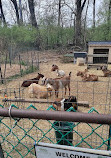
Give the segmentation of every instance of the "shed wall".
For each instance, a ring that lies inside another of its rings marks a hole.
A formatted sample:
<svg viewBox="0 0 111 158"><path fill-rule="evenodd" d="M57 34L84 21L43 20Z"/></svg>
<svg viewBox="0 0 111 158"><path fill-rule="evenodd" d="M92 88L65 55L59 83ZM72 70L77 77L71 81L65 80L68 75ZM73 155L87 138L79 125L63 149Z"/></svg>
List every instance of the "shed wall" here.
<svg viewBox="0 0 111 158"><path fill-rule="evenodd" d="M111 47L105 46L89 46L88 51L88 55L93 55L94 51L94 49L109 49L108 62L109 63L111 63ZM88 56L88 63L91 63L92 65L93 61L93 56Z"/></svg>

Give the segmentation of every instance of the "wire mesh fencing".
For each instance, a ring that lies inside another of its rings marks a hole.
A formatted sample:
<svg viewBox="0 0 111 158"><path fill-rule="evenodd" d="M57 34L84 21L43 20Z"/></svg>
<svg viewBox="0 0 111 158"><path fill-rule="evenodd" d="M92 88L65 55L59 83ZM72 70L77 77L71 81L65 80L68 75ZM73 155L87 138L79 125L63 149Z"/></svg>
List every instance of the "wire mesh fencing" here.
<svg viewBox="0 0 111 158"><path fill-rule="evenodd" d="M0 117L0 140L3 151L5 157L23 157L21 158L30 157L30 158L35 156L34 148L34 142L43 142L56 144L67 145L78 147L82 147L94 149L110 150L110 126L108 125L96 124L76 122L69 122L57 121L53 120L53 121L37 119L30 119L12 118ZM95 82L91 82L71 81L71 95L76 96L78 101L87 101L89 105L89 108L78 106L78 111L87 113L106 114L110 114L111 89L110 88L110 77L107 81ZM28 92L28 88L21 87L22 80L18 80L18 86L10 89L10 85L12 82L4 85L3 89L1 89L1 99L0 97L1 103L0 108L8 108L11 106L16 109L28 109L54 111L56 110L50 101L55 99L54 91L52 96L46 99L45 98L45 103L38 102L33 102L39 100L36 98L29 98ZM59 96L64 97L64 91L60 90L59 92ZM75 113L76 111L71 107L68 111L69 113L73 111ZM19 98L19 102L15 101Z"/></svg>
<svg viewBox="0 0 111 158"><path fill-rule="evenodd" d="M7 118L1 117L0 119L1 133L0 137L2 147L5 157L23 157L21 158L28 157L34 157L35 152L34 151L34 143L37 142L43 142L57 144L73 146L78 147L82 147L94 149L109 150L110 150L110 144L109 125L82 123L78 122L78 123L73 122L53 121L46 120L30 119L11 118ZM94 109L96 108L91 108L88 113L97 113L99 112ZM31 105L26 109L32 109L37 110L35 106ZM53 106L52 105L46 110L55 110ZM70 112L70 111L77 112L73 109L71 108L67 110ZM15 108L19 108L14 105L12 105L14 109ZM4 108L2 105L0 106Z"/></svg>

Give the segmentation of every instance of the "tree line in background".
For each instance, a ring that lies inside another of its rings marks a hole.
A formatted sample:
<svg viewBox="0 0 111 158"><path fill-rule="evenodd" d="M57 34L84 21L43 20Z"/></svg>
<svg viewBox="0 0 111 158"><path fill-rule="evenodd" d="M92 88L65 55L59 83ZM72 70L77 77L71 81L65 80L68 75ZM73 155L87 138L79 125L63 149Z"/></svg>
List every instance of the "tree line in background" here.
<svg viewBox="0 0 111 158"><path fill-rule="evenodd" d="M49 0L46 1L42 0L14 0L9 0L10 4L13 9L13 19L9 19L16 22L12 24L14 25L9 25L6 18L6 8L3 8L5 2L4 0L0 0L0 12L1 10L0 19L1 23L0 28L0 41L2 48L12 44L17 45L36 47L43 49L54 49L61 46L68 46L66 45L78 46L85 49L88 41L107 41L111 40L111 0L103 0L100 6L96 5L96 0L91 0L93 1L87 0ZM89 19L93 22L88 27ZM97 8L98 6L98 13L96 13ZM8 10L8 5L7 8Z"/></svg>

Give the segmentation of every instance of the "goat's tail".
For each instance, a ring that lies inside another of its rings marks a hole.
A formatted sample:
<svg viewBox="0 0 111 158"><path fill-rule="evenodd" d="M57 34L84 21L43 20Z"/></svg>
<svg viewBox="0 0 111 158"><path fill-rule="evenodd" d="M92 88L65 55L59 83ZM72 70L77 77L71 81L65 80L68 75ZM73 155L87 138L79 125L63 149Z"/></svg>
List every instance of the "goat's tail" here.
<svg viewBox="0 0 111 158"><path fill-rule="evenodd" d="M71 73L73 72L70 72L69 75L69 77L71 77Z"/></svg>

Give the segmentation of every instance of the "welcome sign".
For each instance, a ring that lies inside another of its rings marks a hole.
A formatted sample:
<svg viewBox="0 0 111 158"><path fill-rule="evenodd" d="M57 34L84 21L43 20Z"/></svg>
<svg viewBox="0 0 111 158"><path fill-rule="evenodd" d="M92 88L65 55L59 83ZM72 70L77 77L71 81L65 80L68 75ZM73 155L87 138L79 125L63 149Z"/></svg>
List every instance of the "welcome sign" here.
<svg viewBox="0 0 111 158"><path fill-rule="evenodd" d="M82 148L75 147L62 145L51 144L45 143L39 143L35 145L35 149L36 157L39 158L111 158L111 151L99 150L92 149Z"/></svg>

